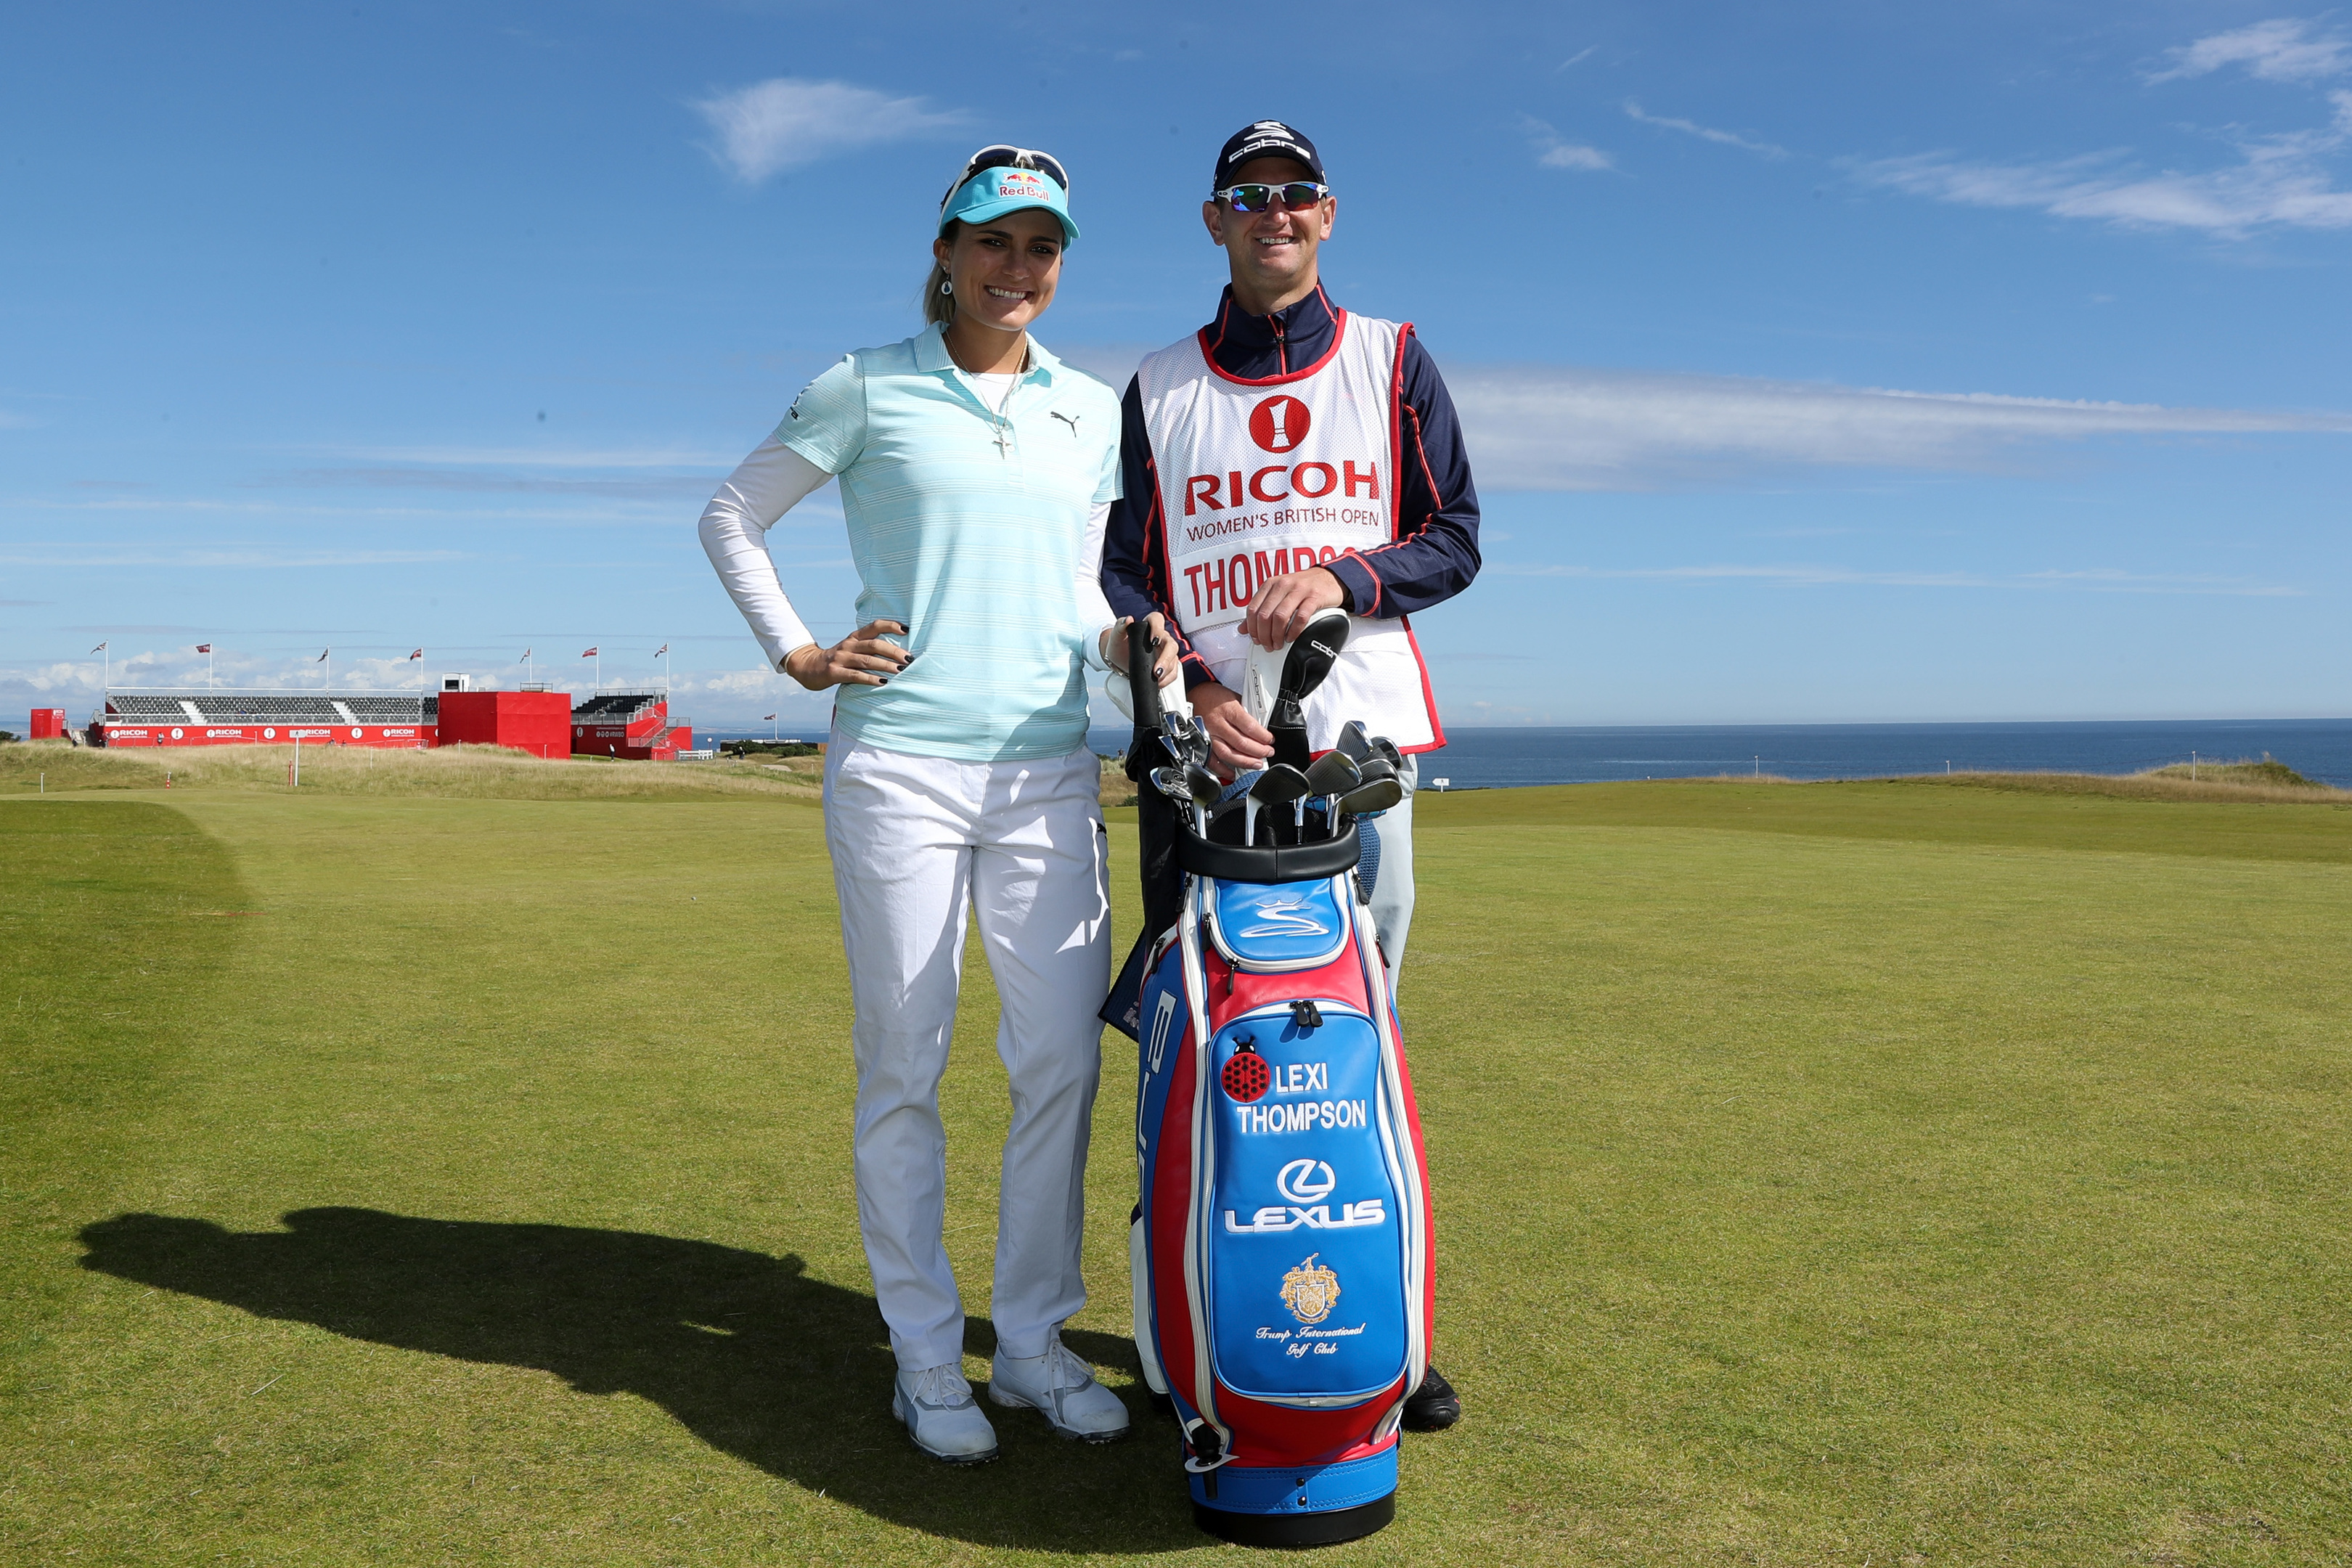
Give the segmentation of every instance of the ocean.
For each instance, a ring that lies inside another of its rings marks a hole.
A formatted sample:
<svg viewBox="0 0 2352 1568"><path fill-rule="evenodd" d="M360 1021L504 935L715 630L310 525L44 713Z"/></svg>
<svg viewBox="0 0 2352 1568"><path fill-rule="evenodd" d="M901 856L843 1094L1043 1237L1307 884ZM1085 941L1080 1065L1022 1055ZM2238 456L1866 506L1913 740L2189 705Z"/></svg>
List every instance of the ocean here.
<svg viewBox="0 0 2352 1568"><path fill-rule="evenodd" d="M2198 757L2230 761L2269 754L2318 782L2352 789L2352 719L1788 725L1450 728L1449 744L1420 760L1423 784L1444 778L1451 789L1468 789L1761 773L1804 780L1869 777L1979 770L2126 773ZM1097 727L1088 737L1099 754L1122 751L1129 731ZM714 738L764 738L765 731L724 731Z"/></svg>

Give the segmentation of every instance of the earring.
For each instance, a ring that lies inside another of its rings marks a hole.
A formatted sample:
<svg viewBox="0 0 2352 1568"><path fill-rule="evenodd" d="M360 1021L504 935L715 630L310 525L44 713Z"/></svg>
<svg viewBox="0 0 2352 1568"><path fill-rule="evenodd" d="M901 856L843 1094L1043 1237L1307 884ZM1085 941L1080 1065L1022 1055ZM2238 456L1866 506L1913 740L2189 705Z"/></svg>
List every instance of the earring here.
<svg viewBox="0 0 2352 1568"><path fill-rule="evenodd" d="M953 291L951 279L943 279L940 288L940 293L943 295L951 295Z"/></svg>

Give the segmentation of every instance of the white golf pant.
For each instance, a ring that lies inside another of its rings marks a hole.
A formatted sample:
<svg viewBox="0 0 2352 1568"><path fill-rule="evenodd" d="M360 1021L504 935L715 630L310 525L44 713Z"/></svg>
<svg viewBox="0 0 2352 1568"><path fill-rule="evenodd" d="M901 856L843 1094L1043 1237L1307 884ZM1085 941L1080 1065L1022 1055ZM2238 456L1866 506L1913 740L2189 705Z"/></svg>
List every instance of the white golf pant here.
<svg viewBox="0 0 2352 1568"><path fill-rule="evenodd" d="M1399 805L1387 810L1370 823L1381 837L1381 858L1370 904L1387 970L1392 995L1397 988L1414 907L1414 888L1412 822L1418 777L1417 756L1408 755L1397 775L1405 792Z"/></svg>
<svg viewBox="0 0 2352 1568"><path fill-rule="evenodd" d="M1084 1171L1099 1068L1099 1005L1109 982L1109 924L1097 759L1085 749L1045 762L968 763L887 752L835 733L826 757L825 818L855 1007L853 1043L857 1076L854 1160L860 1226L879 1305L898 1364L908 1372L961 1361L964 1312L944 1246L945 1138L937 1096L950 1047L969 905L1002 1000L996 1047L1010 1078L1011 1120L1003 1156L992 1316L1003 1352L1017 1358L1045 1354L1053 1332L1086 1301L1080 1269Z"/></svg>

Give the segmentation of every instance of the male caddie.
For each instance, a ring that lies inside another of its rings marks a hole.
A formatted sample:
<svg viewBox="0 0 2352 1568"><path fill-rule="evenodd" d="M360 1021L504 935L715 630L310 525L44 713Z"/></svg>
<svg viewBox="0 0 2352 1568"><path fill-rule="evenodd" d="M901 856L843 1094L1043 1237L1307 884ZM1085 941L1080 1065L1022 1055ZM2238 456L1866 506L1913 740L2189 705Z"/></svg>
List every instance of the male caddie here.
<svg viewBox="0 0 2352 1568"><path fill-rule="evenodd" d="M1402 967L1413 906L1411 826L1417 753L1444 743L1434 699L1407 616L1461 593L1479 567L1477 501L1454 408L1435 366L1409 325L1351 314L1332 302L1318 281L1318 249L1333 231L1337 205L1314 143L1280 121L1258 121L1223 144L1202 215L1213 241L1227 250L1231 281L1207 326L1143 361L1123 398L1123 500L1112 504L1103 553L1103 587L1115 613L1139 618L1158 612L1176 632L1190 700L1214 742L1216 762L1235 773L1265 766L1274 736L1249 715L1237 694L1251 643L1279 649L1318 611L1339 605L1352 616L1339 664L1305 705L1310 746L1326 751L1349 719L1404 752L1404 800L1380 818L1381 860L1371 906L1392 982ZM1426 1430L1453 1424L1461 1411L1453 1389L1434 1368L1406 1405L1406 1425Z"/></svg>

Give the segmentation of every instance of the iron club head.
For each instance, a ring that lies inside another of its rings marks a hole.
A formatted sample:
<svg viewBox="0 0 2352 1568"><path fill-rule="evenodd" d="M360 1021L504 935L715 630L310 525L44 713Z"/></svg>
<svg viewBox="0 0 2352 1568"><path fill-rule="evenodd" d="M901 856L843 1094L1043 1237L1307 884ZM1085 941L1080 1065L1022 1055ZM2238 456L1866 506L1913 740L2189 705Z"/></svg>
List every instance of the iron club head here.
<svg viewBox="0 0 2352 1568"><path fill-rule="evenodd" d="M1276 763L1261 772L1252 783L1247 793L1249 807L1245 814L1244 843L1255 845L1258 807L1265 805L1276 805L1301 800L1311 789L1302 770L1286 763Z"/></svg>
<svg viewBox="0 0 2352 1568"><path fill-rule="evenodd" d="M1362 780L1356 760L1335 749L1317 759L1306 772L1310 795L1323 796L1343 794L1356 787Z"/></svg>
<svg viewBox="0 0 2352 1568"><path fill-rule="evenodd" d="M1371 781L1339 797L1336 804L1339 812L1349 816L1389 809L1401 802L1403 793L1402 784L1391 776Z"/></svg>

